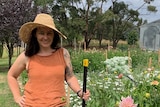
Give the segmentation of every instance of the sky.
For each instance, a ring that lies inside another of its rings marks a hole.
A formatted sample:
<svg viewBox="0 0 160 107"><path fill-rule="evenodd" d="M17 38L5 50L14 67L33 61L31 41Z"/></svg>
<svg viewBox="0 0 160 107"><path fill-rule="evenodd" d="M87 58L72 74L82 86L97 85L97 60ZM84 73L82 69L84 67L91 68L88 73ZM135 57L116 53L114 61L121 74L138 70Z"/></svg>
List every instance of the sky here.
<svg viewBox="0 0 160 107"><path fill-rule="evenodd" d="M146 4L141 8L138 10L140 14L140 17L144 19L142 20L147 20L148 22L149 23L157 20L160 19L160 0L154 0L154 2L149 3L151 4ZM131 8L135 10L136 10L144 4L144 0L117 0L120 1L124 1L127 5L128 3L130 10ZM147 6L150 5L155 6L158 11L156 13L152 13L147 11ZM106 6L106 8L110 6L111 4L112 6L111 1L112 0L109 0L105 6L104 7Z"/></svg>

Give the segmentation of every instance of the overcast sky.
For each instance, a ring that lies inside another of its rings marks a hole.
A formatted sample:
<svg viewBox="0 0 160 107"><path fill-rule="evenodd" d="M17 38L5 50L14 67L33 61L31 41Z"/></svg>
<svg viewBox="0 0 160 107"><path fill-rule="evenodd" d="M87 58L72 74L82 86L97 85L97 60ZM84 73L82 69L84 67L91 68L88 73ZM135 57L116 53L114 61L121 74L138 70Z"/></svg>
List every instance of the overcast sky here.
<svg viewBox="0 0 160 107"><path fill-rule="evenodd" d="M160 19L160 0L154 0L154 2L149 3L151 4L145 4L140 10L139 8L140 17L141 17L145 20L146 19L149 21L147 22L152 22L156 20ZM130 6L128 7L131 8L135 10L142 6L144 4L144 0L117 0L119 1L123 1ZM150 5L156 6L156 9L159 10L155 13L152 13L147 11L147 6ZM105 6L103 7L107 6L106 7L110 5L111 5L111 4L110 0L109 0Z"/></svg>

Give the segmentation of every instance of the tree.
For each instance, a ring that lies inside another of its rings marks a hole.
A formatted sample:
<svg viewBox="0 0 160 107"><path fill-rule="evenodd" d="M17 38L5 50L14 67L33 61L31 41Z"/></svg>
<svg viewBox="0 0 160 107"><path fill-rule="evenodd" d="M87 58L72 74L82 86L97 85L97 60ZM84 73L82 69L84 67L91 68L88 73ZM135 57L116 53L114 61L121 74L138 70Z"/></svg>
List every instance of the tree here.
<svg viewBox="0 0 160 107"><path fill-rule="evenodd" d="M103 3L107 0L97 0L96 2L101 2L101 7L94 6L94 4L96 4L95 1L91 0L88 0L85 2L78 0L69 0L65 1L57 0L58 1L54 3L56 4L52 7L52 12L54 19L55 19L58 26L63 33L64 31L64 34L68 35L68 42L72 47L73 42L73 38L80 39L83 37L84 37L84 41L86 44L86 48L88 48L90 42L96 35L100 29L101 18ZM101 32L98 33L102 36ZM100 35L99 37L101 37ZM80 5L82 6L79 6Z"/></svg>
<svg viewBox="0 0 160 107"><path fill-rule="evenodd" d="M123 39L124 41L125 37L126 36L124 36L127 30L133 27L133 22L135 26L138 23L139 19L138 17L139 15L138 11L132 10L133 9L128 9L128 4L127 6L124 2L120 2L112 1L113 5L109 8L104 15L104 22L110 25L107 26L110 27L109 38L112 43L113 48L116 48L119 41L119 40Z"/></svg>
<svg viewBox="0 0 160 107"><path fill-rule="evenodd" d="M33 4L32 0L1 0L0 3L0 12L1 10L0 17L0 30L1 34L0 35L1 41L3 41L6 45L8 51L9 63L9 69L11 66L11 61L13 54L13 50L14 46L15 46L20 42L18 36L18 30L23 23L30 20L33 20L33 16L35 16L32 3Z"/></svg>
<svg viewBox="0 0 160 107"><path fill-rule="evenodd" d="M128 45L135 45L138 39L138 35L139 35L137 31L137 29L134 29L132 30L128 33L127 40Z"/></svg>
<svg viewBox="0 0 160 107"><path fill-rule="evenodd" d="M74 40L75 37L76 39L77 40L81 40L82 36L81 37L82 29L83 29L85 24L84 25L84 21L83 16L84 12L80 7L79 9L78 4L80 0L65 0L67 1L60 0L56 0L52 6L49 7L52 7L51 15L52 14L58 29L67 36L67 40L69 45L72 46L73 46Z"/></svg>
<svg viewBox="0 0 160 107"><path fill-rule="evenodd" d="M138 26L145 22L143 22L143 20L138 18L139 14L137 10L133 10L133 9L128 10L128 5L127 5L123 2L124 3L119 2L121 3L116 2L119 0L111 0L113 4L109 10L108 11L107 9L105 13L102 12L103 8L103 4L107 3L109 1L107 0L87 0L85 1L77 0L34 0L36 5L37 5L42 9L46 9L50 14L50 11L54 19L58 29L64 34L67 35L68 39L67 40L69 45L73 47L73 44L74 38L81 40L83 37L86 44L86 48L88 48L90 41L95 38L99 40L99 44L101 47L101 42L103 38L111 40L113 43L113 47L116 47L120 39L126 39L124 36L127 30L128 31L133 27ZM149 0L152 1L154 0Z"/></svg>
<svg viewBox="0 0 160 107"><path fill-rule="evenodd" d="M104 31L107 29L103 28L101 21L102 21L102 17L103 13L102 14L103 5L104 3L108 1L109 0L88 0L84 3L86 3L84 7L82 7L83 11L84 11L83 20L85 21L85 25L83 29L84 42L86 43L86 48L88 48L91 40L96 38L97 39L98 37L99 42L100 47L101 45L101 41L103 37L102 37L104 33ZM96 5L96 4L100 4L101 5Z"/></svg>

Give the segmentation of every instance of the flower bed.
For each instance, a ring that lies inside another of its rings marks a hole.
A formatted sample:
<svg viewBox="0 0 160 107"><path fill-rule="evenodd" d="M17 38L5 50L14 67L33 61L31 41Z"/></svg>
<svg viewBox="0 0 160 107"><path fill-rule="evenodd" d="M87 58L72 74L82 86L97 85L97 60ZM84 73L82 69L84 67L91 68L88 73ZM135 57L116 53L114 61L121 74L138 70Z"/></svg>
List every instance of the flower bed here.
<svg viewBox="0 0 160 107"><path fill-rule="evenodd" d="M145 67L146 68L132 68L132 66L127 64L128 57L123 56L119 57L120 56L116 56L105 61L105 62L107 69L103 68L105 70L102 70L98 72L88 72L87 85L91 92L91 97L87 104L88 107L159 107L160 105L160 88L159 84L160 80L160 72L157 67L157 71L154 67L149 68ZM71 104L71 106L76 107L81 107L82 102L75 94L71 94L70 100ZM82 87L82 74L78 72L77 76L80 77L80 82ZM128 99L124 104L123 101L125 99ZM152 55L150 52L148 55ZM156 62L152 62L152 66L154 63ZM143 66L145 65L139 65L141 66L139 67ZM136 57L135 55L134 53L134 57ZM137 65L139 64L135 64L133 65ZM148 65L147 62L146 65ZM142 56L145 54L141 55ZM98 61L101 62L103 61ZM128 101L128 106L127 104Z"/></svg>

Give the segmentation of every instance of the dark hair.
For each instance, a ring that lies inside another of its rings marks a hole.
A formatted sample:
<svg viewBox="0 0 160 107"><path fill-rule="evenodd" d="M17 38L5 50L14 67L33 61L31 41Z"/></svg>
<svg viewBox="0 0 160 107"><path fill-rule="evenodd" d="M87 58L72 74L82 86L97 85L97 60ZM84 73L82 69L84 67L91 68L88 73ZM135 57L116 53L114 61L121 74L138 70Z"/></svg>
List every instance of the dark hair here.
<svg viewBox="0 0 160 107"><path fill-rule="evenodd" d="M29 42L28 42L26 47L25 54L26 56L30 57L38 53L40 48L39 45L38 40L37 42L36 34L37 28L36 28L31 32L31 36ZM53 41L51 45L51 48L54 49L59 49L60 48L59 43L60 43L60 39L59 35L55 30L54 32L54 36Z"/></svg>

